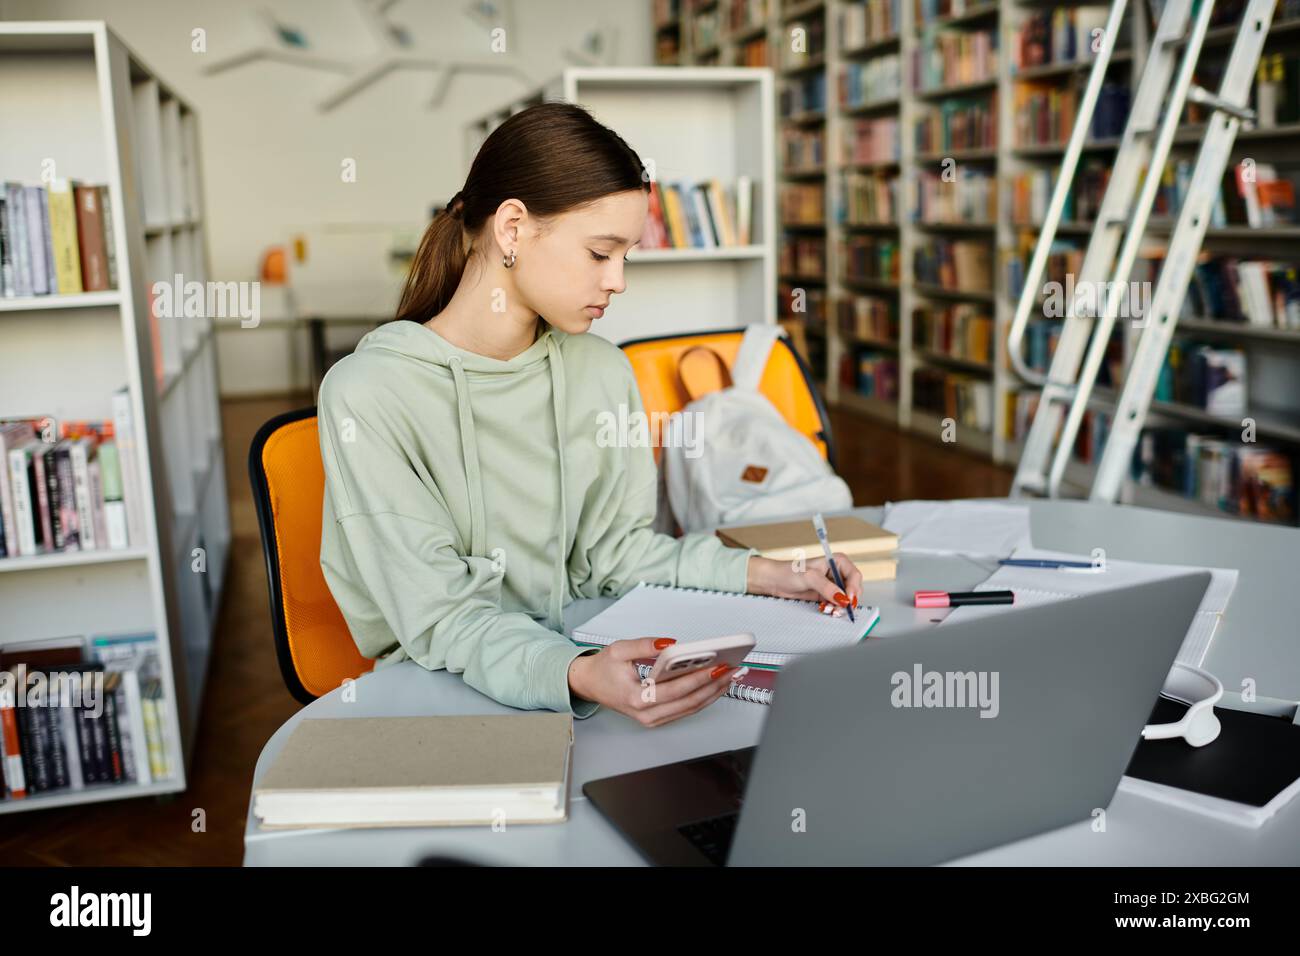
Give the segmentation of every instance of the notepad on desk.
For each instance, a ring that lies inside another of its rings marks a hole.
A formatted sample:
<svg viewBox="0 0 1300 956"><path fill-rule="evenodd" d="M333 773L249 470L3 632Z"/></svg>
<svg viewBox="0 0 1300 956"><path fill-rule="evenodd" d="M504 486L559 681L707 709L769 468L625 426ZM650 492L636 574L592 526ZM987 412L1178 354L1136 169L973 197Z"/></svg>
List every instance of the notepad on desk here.
<svg viewBox="0 0 1300 956"><path fill-rule="evenodd" d="M571 714L523 714L511 715L320 719L301 720L254 791L254 813L263 828L435 826L558 822L566 819L573 736Z"/></svg>
<svg viewBox="0 0 1300 956"><path fill-rule="evenodd" d="M896 577L898 536L851 514L825 518L829 544L832 551L842 553L850 558L861 573L864 581L891 580ZM810 519L719 528L715 534L729 546L741 548L754 548L764 557L781 561L791 561L799 557L812 558L822 557L822 548Z"/></svg>
<svg viewBox="0 0 1300 956"><path fill-rule="evenodd" d="M618 640L658 636L673 637L680 643L738 633L753 633L757 640L756 648L745 659L745 664L761 668L778 668L801 655L853 645L868 635L879 619L878 609L871 607L854 608L855 621L850 621L847 614L837 617L819 613L816 602L757 595L672 587L642 582L609 607L573 630L574 642L603 646Z"/></svg>

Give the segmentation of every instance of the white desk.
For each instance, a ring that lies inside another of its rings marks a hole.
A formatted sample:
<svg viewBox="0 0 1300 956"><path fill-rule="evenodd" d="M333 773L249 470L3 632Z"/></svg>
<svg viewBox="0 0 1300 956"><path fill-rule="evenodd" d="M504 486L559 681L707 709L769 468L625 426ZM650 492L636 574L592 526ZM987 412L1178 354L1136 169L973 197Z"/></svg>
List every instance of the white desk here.
<svg viewBox="0 0 1300 956"><path fill-rule="evenodd" d="M724 698L697 715L650 731L610 710L576 722L570 820L563 825L518 826L497 833L486 827L260 831L250 809L246 826L245 865L410 865L429 855L489 864L588 865L640 865L640 856L581 795L587 780L757 743L768 708ZM1111 558L1240 568L1241 578L1205 663L1230 690L1239 689L1243 677L1254 677L1260 695L1300 699L1300 580L1300 532L1239 522L1077 502L1031 501L1033 545L1083 553L1102 546ZM1086 821L964 858L960 865L1135 865L1300 864L1300 800L1289 805L1260 830L1248 830L1119 792L1109 808L1105 833L1097 833ZM364 676L355 685L356 702L346 703L335 690L288 719L262 750L255 772L254 787L298 721L305 717L392 716L510 712L467 686L459 676L404 664ZM965 589L986 578L993 564L955 557L904 555L897 580L864 586L864 602L882 606L881 636L910 629L927 613L913 610L903 598L919 586ZM565 609L569 629L592 615L609 601L581 601ZM880 508L856 509L867 520L880 520Z"/></svg>

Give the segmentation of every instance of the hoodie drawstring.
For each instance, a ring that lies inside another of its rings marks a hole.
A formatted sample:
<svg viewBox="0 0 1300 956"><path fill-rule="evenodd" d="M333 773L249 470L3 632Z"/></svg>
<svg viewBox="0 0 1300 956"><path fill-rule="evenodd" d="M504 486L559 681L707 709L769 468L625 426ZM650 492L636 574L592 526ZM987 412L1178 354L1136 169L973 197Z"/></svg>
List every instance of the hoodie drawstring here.
<svg viewBox="0 0 1300 956"><path fill-rule="evenodd" d="M558 543L556 559L557 576L551 599L552 627L562 632L563 628L562 608L564 599L567 595L567 514L565 464L565 451L567 444L567 431L564 426L563 410L567 407L564 370L560 349L553 336L547 335L548 364L551 371L553 407L557 441L557 455L559 466L559 514Z"/></svg>
<svg viewBox="0 0 1300 956"><path fill-rule="evenodd" d="M550 597L547 626L560 631L563 627L562 609L567 590L567 530L568 526L564 451L567 439L562 410L566 407L565 380L561 352L553 336L547 334L547 353L552 385L552 400L557 439L560 494L555 568L556 574ZM470 504L470 555L484 557L486 526L481 474L473 418L468 399L468 388L460 356L452 355L449 360L456 394L459 426Z"/></svg>
<svg viewBox="0 0 1300 956"><path fill-rule="evenodd" d="M485 516L480 468L473 420L468 398L468 391L460 357L453 355L449 360L456 392L459 426L470 504L470 529L471 533L470 552L472 556L485 556Z"/></svg>

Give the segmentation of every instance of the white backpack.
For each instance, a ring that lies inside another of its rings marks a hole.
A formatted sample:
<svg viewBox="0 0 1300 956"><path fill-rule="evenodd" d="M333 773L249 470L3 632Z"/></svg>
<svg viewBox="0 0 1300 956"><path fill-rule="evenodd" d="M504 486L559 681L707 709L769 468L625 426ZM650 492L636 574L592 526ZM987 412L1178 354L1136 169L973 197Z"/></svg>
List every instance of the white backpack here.
<svg viewBox="0 0 1300 956"><path fill-rule="evenodd" d="M852 507L852 495L846 483L836 475L810 440L788 425L774 405L757 390L773 344L785 332L778 325L756 324L747 327L731 373L732 385L701 396L670 417L661 437L661 497L658 527L670 531L673 518L684 532L712 530L718 526L805 513L842 511Z"/></svg>

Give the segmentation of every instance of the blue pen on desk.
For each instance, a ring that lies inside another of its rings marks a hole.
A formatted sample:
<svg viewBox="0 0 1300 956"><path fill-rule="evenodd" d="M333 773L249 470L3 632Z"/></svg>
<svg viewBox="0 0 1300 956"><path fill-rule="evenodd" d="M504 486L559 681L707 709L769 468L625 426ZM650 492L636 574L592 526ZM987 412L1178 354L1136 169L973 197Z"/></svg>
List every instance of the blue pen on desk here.
<svg viewBox="0 0 1300 956"><path fill-rule="evenodd" d="M823 518L820 513L816 513L813 518L814 527L835 582L841 593L847 594L842 578L835 563L828 541L828 536ZM851 604L846 607L850 621L855 621Z"/></svg>
<svg viewBox="0 0 1300 956"><path fill-rule="evenodd" d="M1052 560L1036 559L1016 559L1009 558L998 561L1000 565L1004 566L1072 570L1102 570L1101 566L1089 561Z"/></svg>

